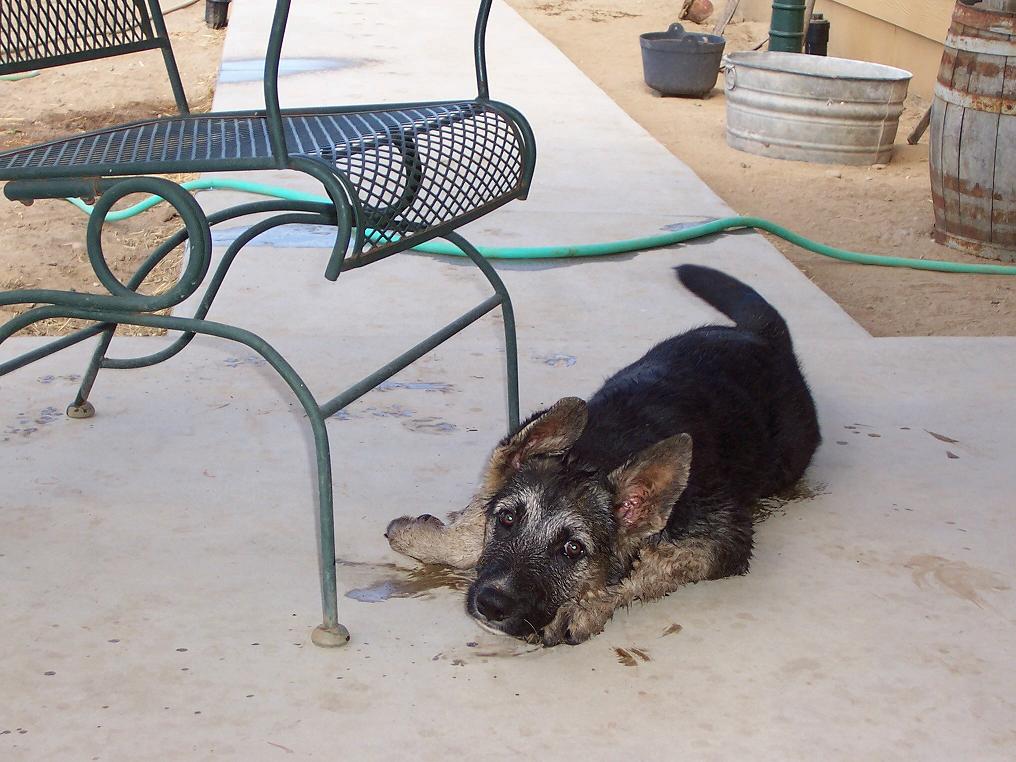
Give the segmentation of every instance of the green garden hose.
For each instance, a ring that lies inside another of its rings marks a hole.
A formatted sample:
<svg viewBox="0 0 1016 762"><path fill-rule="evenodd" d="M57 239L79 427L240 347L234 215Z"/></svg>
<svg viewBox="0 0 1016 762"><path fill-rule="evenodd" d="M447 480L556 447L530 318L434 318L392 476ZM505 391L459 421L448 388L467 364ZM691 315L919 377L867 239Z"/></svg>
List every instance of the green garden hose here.
<svg viewBox="0 0 1016 762"><path fill-rule="evenodd" d="M746 216L732 216L698 224L679 230L650 236L609 242L567 246L545 246L518 248L500 247L478 247L481 253L489 259L546 259L591 257L625 253L668 246L734 229L756 229L768 232L813 253L853 263L951 273L1003 275L1016 275L1016 266L984 264L971 264L875 255L840 249L816 242L763 218ZM291 200L331 203L327 197L267 185L221 178L203 178L181 184L186 190L231 190ZM108 214L107 221L113 222L133 216L162 202L161 198L153 196L133 206ZM441 241L430 241L415 246L414 250L424 253L451 256L465 256L452 244ZM91 213L91 207L79 199L66 199L84 212Z"/></svg>
<svg viewBox="0 0 1016 762"><path fill-rule="evenodd" d="M13 82L36 77L39 76L40 72L36 70L32 71L4 75L0 75L0 81L9 81Z"/></svg>

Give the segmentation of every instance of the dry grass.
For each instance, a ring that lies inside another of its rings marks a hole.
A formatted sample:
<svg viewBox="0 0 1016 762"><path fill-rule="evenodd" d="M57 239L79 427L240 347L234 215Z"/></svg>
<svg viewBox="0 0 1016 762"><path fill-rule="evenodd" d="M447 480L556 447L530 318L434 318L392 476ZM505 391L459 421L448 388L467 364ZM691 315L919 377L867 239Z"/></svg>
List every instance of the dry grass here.
<svg viewBox="0 0 1016 762"><path fill-rule="evenodd" d="M137 268L168 235L177 228L177 224L163 224L157 229L122 231L111 225L104 232L104 248L113 253L108 261L111 269L121 282L126 282ZM164 294L175 286L182 270L183 260L183 246L174 249L158 264L143 282L137 292L154 296ZM59 336L90 326L94 322L71 318L51 318L34 323L23 330L20 335L35 336ZM117 335L136 336L165 334L164 330L140 326L120 325L117 329ZM23 279L15 277L0 280L0 291L6 291L30 288L31 284L26 283ZM26 304L2 309L5 319L34 308L40 304ZM85 252L77 254L75 264L91 269ZM73 289L76 291L105 292L97 282L92 284L100 289ZM170 314L168 309L154 314Z"/></svg>

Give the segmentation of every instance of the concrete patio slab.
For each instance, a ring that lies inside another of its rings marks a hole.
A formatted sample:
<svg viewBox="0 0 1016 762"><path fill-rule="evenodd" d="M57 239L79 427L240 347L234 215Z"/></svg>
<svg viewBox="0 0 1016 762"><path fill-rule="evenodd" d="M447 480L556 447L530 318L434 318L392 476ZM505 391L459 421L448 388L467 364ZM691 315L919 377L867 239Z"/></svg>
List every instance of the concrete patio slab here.
<svg viewBox="0 0 1016 762"><path fill-rule="evenodd" d="M381 533L388 518L405 511L441 511L466 501L487 448L503 427L498 354L478 328L356 403L329 425L335 447L342 619L355 635L348 649L328 652L309 645L317 603L309 445L299 413L280 399L278 384L257 360L208 343L193 348L176 378L166 368L105 375L96 391L97 418L70 422L57 412L74 389L67 358L47 361L3 394L6 475L0 534L5 613L0 623L0 684L7 686L0 728L7 758L188 759L216 755L267 758L290 749L304 757L327 757L340 748L357 758L444 758L457 753L504 759L537 747L547 759L575 752L600 760L624 756L800 758L820 749L827 758L1011 758L1013 744L1014 618L1010 452L1015 415L1000 406L986 426L982 408L1016 368L1016 340L898 340L804 344L801 351L816 394L826 437L801 494L760 525L754 571L746 577L698 585L616 617L604 634L583 647L540 650L487 635L466 619L454 577L413 573L411 564L389 552ZM589 389L615 362L600 340L570 345L573 363L551 342L532 341L523 364L523 382L544 401Z"/></svg>
<svg viewBox="0 0 1016 762"><path fill-rule="evenodd" d="M518 311L523 408L532 409L568 394L589 395L607 375L664 336L717 318L678 287L669 268L684 261L711 263L752 282L788 316L818 404L825 439L800 493L762 522L751 575L694 586L617 616L601 636L577 648L538 649L477 630L462 610L460 577L417 568L389 551L381 532L395 514L452 510L468 499L486 454L505 426L502 338L496 315L482 321L328 421L335 467L341 619L354 635L346 649L311 647L308 633L319 620L310 439L296 401L259 358L232 345L200 339L166 366L100 375L93 394L97 417L75 422L62 416L88 352L80 346L0 381L0 755L3 759L414 758L734 759L1012 759L1016 752L1016 546L1013 528L1016 339L872 339L758 236L738 235L668 250L580 263L500 263ZM649 139L550 45L498 2L490 53L494 88L532 117L544 150L532 198L474 226L479 243L576 242L570 236L624 237L679 219L728 214L720 201L669 154ZM322 396L369 371L487 293L482 280L464 261L408 255L324 283L322 247L281 243L252 249L225 288L218 314L265 332ZM440 32L409 48L427 68L454 34L468 38L473 2L384 2L315 6L293 20L297 55L335 57L328 22L346 30L342 55L372 57L367 94L397 90L400 19ZM235 3L226 60L260 55L266 0ZM575 123L557 121L547 91L572 94L586 124L607 124L599 152L565 153ZM627 190L605 213L598 184L578 196L567 167L582 161ZM306 95L361 96L336 69L286 78L306 81ZM365 11L381 14L372 45L352 48ZM166 339L117 339L117 355L148 353ZM220 87L221 105L253 105L242 81ZM655 167L658 193L643 195L633 169ZM414 87L462 86L423 69ZM4 358L39 342L20 338L4 345Z"/></svg>

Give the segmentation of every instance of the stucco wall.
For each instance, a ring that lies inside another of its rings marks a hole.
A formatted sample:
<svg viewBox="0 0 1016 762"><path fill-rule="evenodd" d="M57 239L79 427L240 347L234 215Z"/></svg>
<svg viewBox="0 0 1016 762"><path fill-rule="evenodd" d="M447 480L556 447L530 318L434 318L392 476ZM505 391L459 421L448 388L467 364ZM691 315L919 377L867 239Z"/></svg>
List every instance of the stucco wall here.
<svg viewBox="0 0 1016 762"><path fill-rule="evenodd" d="M926 97L931 95L953 6L952 0L817 0L815 11L824 14L831 22L829 55L878 62L909 70L914 74L910 92ZM769 21L772 0L741 0L738 13L751 20ZM716 2L716 6L722 7L724 2Z"/></svg>

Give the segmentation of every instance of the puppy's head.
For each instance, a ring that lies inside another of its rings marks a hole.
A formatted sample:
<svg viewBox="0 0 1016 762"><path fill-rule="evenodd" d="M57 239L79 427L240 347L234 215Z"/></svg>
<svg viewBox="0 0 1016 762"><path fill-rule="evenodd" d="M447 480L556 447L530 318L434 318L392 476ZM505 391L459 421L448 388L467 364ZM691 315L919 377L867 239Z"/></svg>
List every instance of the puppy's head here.
<svg viewBox="0 0 1016 762"><path fill-rule="evenodd" d="M685 433L649 447L612 472L605 472L573 458L570 451L586 425L586 404L578 398L566 398L532 418L515 434L508 437L494 450L484 480L487 518L485 543L467 599L467 611L485 627L514 636L538 638L540 630L550 623L561 604L624 577L641 542L664 529L674 504L686 485L691 459L691 437Z"/></svg>

